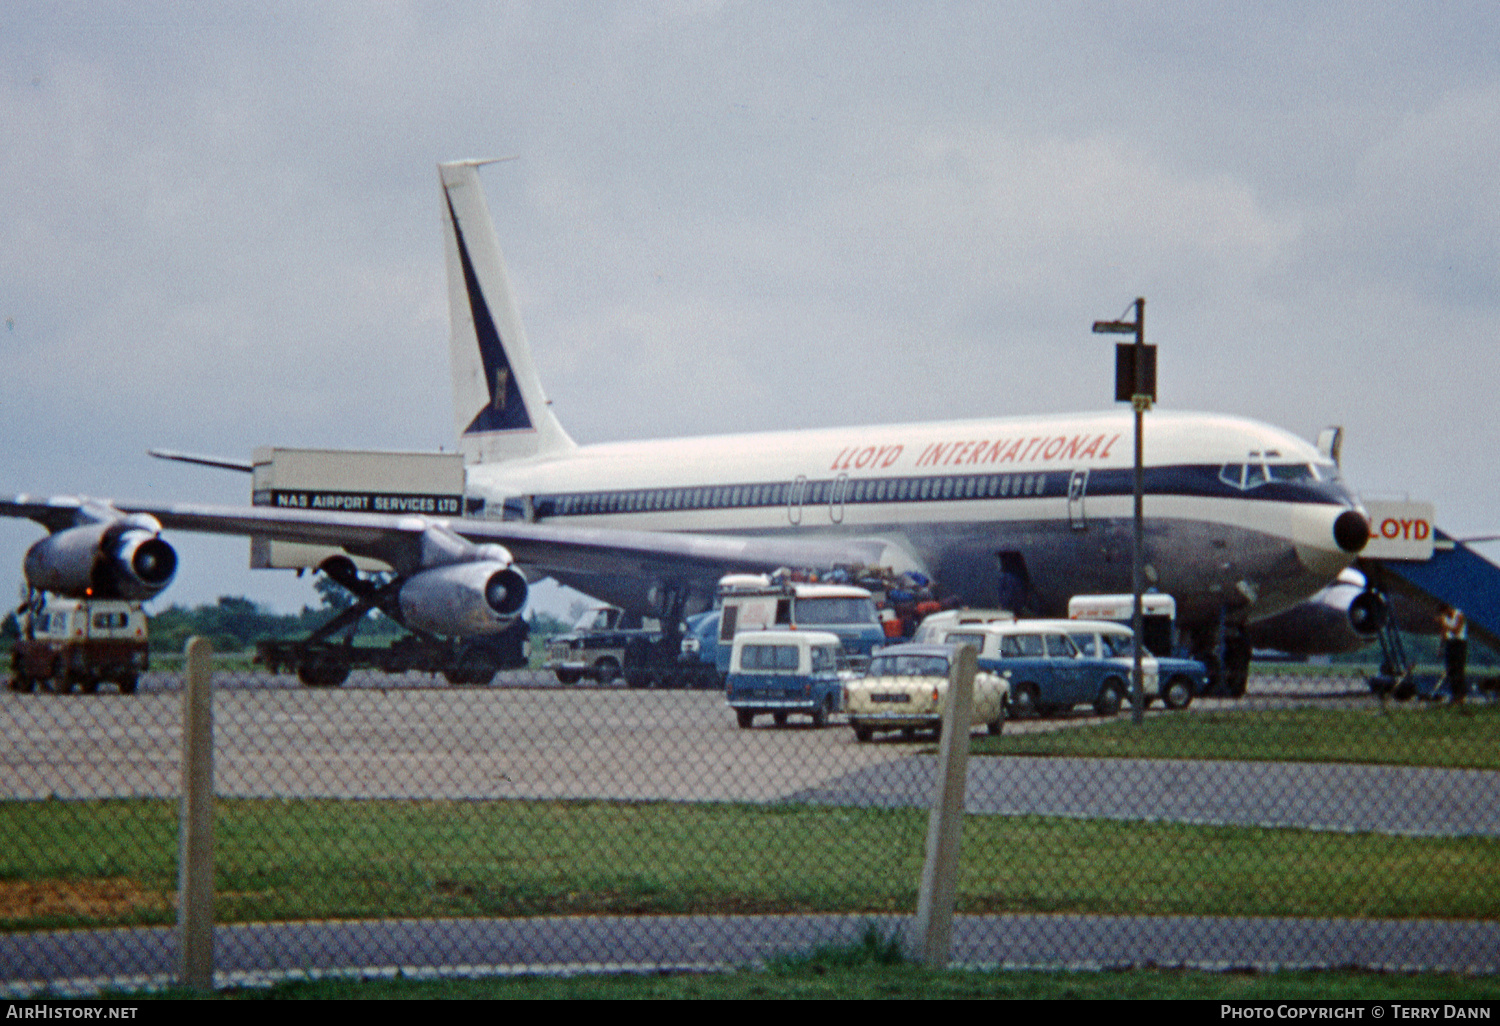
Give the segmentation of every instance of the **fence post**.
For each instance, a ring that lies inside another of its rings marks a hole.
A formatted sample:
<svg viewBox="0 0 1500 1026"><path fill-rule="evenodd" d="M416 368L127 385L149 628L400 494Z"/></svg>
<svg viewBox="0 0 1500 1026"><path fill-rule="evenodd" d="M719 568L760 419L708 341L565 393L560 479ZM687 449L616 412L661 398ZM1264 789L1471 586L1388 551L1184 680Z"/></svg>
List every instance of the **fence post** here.
<svg viewBox="0 0 1500 1026"><path fill-rule="evenodd" d="M212 644L207 638L193 637L186 644L183 709L182 780L179 825L179 869L178 920L179 984L194 989L209 990L213 989L213 796Z"/></svg>
<svg viewBox="0 0 1500 1026"><path fill-rule="evenodd" d="M973 697L973 686L977 668L977 651L971 644L957 649L951 666L939 748L937 782L930 811L923 871L915 932L920 939L923 965L940 970L948 966L951 944L952 920L955 908Z"/></svg>

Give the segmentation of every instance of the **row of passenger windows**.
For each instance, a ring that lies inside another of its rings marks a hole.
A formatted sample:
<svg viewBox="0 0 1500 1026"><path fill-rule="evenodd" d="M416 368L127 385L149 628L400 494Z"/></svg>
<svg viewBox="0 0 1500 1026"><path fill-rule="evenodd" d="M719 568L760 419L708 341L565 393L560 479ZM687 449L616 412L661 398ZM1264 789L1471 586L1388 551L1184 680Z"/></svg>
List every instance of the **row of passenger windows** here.
<svg viewBox="0 0 1500 1026"><path fill-rule="evenodd" d="M875 479L800 481L789 483L732 485L696 488L656 489L536 496L532 502L536 518L617 513L853 503L931 501L985 498L1040 497L1048 494L1049 474L1004 474L994 475Z"/></svg>

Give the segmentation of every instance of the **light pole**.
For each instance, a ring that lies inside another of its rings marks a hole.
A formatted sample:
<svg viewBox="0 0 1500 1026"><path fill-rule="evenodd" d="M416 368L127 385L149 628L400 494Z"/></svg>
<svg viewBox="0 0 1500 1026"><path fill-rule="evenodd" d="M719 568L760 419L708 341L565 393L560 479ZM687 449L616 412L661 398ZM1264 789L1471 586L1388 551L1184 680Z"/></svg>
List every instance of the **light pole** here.
<svg viewBox="0 0 1500 1026"><path fill-rule="evenodd" d="M1144 345L1144 297L1134 301L1135 321L1095 321L1092 329L1094 333L1135 335L1134 345L1116 344L1116 401L1130 401L1134 411L1134 450L1132 578L1133 598L1132 622L1134 638L1131 696L1133 722L1140 725L1144 718L1143 659L1143 612L1142 607L1144 542L1143 519L1143 418L1154 402L1156 391L1156 347Z"/></svg>

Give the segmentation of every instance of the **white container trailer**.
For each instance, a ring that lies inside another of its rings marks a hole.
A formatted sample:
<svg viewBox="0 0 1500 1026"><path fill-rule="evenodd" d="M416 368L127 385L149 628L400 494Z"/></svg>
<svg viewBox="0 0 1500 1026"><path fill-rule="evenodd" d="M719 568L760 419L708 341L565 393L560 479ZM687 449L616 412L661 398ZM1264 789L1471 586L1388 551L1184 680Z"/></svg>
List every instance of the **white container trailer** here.
<svg viewBox="0 0 1500 1026"><path fill-rule="evenodd" d="M1175 646L1175 600L1171 595L1155 592L1142 594L1142 644L1153 654L1162 657L1172 656ZM1134 602L1132 594L1075 595L1069 602L1068 618L1076 620L1098 620L1114 622L1133 628Z"/></svg>
<svg viewBox="0 0 1500 1026"><path fill-rule="evenodd" d="M437 517L459 517L465 514L465 472L462 457L456 453L435 453L259 447L254 451L251 498L255 505L302 509L387 513L411 513ZM343 550L327 547L251 538L250 565L252 569L311 569ZM392 569L378 560L356 556L356 565L365 572Z"/></svg>

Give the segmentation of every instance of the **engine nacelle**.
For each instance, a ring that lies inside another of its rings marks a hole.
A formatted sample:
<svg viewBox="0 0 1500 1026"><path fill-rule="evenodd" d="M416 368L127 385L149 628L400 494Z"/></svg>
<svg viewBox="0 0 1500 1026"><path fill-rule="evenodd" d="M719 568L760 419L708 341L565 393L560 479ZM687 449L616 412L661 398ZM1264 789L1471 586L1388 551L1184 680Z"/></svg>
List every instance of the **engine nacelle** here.
<svg viewBox="0 0 1500 1026"><path fill-rule="evenodd" d="M1347 570L1335 583L1302 603L1277 615L1250 625L1249 634L1253 645L1297 655L1333 654L1357 650L1371 644L1390 619L1391 612L1389 604L1382 594L1366 586L1363 576Z"/></svg>
<svg viewBox="0 0 1500 1026"><path fill-rule="evenodd" d="M152 598L168 586L175 575L178 559L174 548L160 537L160 525L150 516L136 515L119 520L79 526L55 533L31 546L26 555L23 568L30 587L73 598L101 598L142 601Z"/></svg>
<svg viewBox="0 0 1500 1026"><path fill-rule="evenodd" d="M466 637L498 633L506 629L524 609L528 592L527 582L522 574L508 563L486 560L480 560L441 566L415 574L401 586L398 598L402 615L407 626L440 635Z"/></svg>

